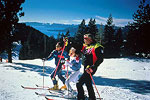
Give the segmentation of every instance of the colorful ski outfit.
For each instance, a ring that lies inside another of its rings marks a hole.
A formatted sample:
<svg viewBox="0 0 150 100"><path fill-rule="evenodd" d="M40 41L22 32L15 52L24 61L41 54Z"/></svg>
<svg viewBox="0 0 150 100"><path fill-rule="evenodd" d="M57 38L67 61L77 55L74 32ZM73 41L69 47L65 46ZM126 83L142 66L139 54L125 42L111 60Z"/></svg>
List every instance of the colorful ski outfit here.
<svg viewBox="0 0 150 100"><path fill-rule="evenodd" d="M57 66L58 63L60 58L61 57L61 60L57 70L57 72L55 67L55 69L51 74L51 76L50 76L52 80L54 85L57 85L57 81L55 77L54 76L56 70L56 75L58 75L58 77L63 83L64 85L65 83L65 79L62 75L62 65L64 64L65 60L65 58L69 58L69 57L68 53L64 51L62 55L62 57L61 55L62 51L63 50L57 51L58 50L53 50L47 59L52 60L54 57L55 59L55 65Z"/></svg>
<svg viewBox="0 0 150 100"><path fill-rule="evenodd" d="M76 83L78 94L77 96L78 100L83 100L85 99L84 95L84 91L83 87L84 83L87 87L88 93L90 100L96 100L95 94L94 91L92 84L92 81L90 76L85 70L88 67L86 66L90 66L90 68L94 71L91 74L93 75L96 71L98 67L103 61L103 48L99 43L93 42L89 45L85 45L84 43L82 50L82 51L84 55L83 64L84 66L84 72L80 78L77 84Z"/></svg>
<svg viewBox="0 0 150 100"><path fill-rule="evenodd" d="M78 57L70 57L70 61L65 63L65 66L69 66L72 70L72 72L67 79L66 78L65 84L67 87L69 91L73 91L72 87L70 86L70 82L72 82L77 83L78 79L78 77L80 74L80 70L82 62L80 58Z"/></svg>

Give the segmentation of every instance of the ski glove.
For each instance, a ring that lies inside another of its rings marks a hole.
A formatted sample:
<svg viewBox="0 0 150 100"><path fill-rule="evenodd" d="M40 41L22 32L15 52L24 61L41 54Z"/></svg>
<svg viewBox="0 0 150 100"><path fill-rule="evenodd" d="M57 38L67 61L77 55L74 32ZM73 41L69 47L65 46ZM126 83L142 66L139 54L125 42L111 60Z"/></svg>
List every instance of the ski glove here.
<svg viewBox="0 0 150 100"><path fill-rule="evenodd" d="M91 74L93 71L92 67L94 66L90 66L88 65L85 70L88 74Z"/></svg>
<svg viewBox="0 0 150 100"><path fill-rule="evenodd" d="M44 61L48 60L46 58L42 58L43 62Z"/></svg>
<svg viewBox="0 0 150 100"><path fill-rule="evenodd" d="M90 74L94 71L90 68L87 68L86 71L89 75Z"/></svg>

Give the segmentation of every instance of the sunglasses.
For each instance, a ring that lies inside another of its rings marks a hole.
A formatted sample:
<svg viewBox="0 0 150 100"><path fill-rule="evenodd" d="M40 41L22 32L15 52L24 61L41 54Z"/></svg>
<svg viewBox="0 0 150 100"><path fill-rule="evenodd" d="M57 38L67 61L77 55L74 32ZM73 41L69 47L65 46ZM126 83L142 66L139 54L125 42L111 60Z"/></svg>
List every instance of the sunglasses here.
<svg viewBox="0 0 150 100"><path fill-rule="evenodd" d="M56 45L56 47L61 47L58 45Z"/></svg>
<svg viewBox="0 0 150 100"><path fill-rule="evenodd" d="M84 39L90 39L88 37L84 37Z"/></svg>

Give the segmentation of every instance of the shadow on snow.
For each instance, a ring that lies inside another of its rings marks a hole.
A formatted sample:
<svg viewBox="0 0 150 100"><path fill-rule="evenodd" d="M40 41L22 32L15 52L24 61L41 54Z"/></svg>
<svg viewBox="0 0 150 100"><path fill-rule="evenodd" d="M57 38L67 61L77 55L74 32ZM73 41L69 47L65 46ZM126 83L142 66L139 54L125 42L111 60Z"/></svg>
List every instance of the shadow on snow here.
<svg viewBox="0 0 150 100"><path fill-rule="evenodd" d="M95 82L96 85L106 86L119 87L123 88L124 89L128 89L132 91L133 92L141 94L145 94L150 93L150 81L138 80L140 81L136 80L122 79L117 79L105 78L98 76L93 76L93 78ZM17 70L20 70L22 72L31 71L38 72L41 76L45 75L43 76L49 76L50 74L54 69L53 67L48 66L44 66L44 75L43 72L43 66L34 65L30 64L19 63L15 63L13 64L20 65L23 67L15 66L4 66L7 67L12 67ZM62 74L65 75L66 71L62 71Z"/></svg>
<svg viewBox="0 0 150 100"><path fill-rule="evenodd" d="M145 94L150 93L150 81L139 80L135 80L123 79L117 79L105 78L98 76L100 77L96 77L94 76L93 78L95 82L96 85L109 86L116 87L120 87L124 89L128 89L132 91L133 92L141 94Z"/></svg>

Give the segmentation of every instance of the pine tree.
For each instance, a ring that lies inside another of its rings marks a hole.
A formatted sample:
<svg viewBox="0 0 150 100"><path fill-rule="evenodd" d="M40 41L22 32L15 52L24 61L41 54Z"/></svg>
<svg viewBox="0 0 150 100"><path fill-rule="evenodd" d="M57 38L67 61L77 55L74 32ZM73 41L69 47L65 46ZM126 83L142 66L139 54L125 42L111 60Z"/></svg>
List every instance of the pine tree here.
<svg viewBox="0 0 150 100"><path fill-rule="evenodd" d="M130 48L136 48L131 50L133 51L129 54L140 53L144 53L149 54L150 52L150 45L147 43L149 43L150 31L149 26L150 28L150 5L148 4L148 0L141 0L140 3L139 8L136 13L133 14L133 19L134 21L129 27L130 30L127 37L128 37L127 40L127 48L128 46L127 50L130 52L131 51Z"/></svg>
<svg viewBox="0 0 150 100"><path fill-rule="evenodd" d="M101 43L102 45L103 43L104 37L104 33L103 24L101 23L100 27L97 33L96 34L95 38L97 42Z"/></svg>
<svg viewBox="0 0 150 100"><path fill-rule="evenodd" d="M145 1L150 2L147 0L141 0L140 3L139 8L136 13L133 14L133 17L134 23L133 23L136 28L138 33L137 34L137 44L138 52L142 53L146 53L146 54L150 53L150 45L147 43L149 43L150 31L149 26L150 28L150 5L145 3L147 2Z"/></svg>
<svg viewBox="0 0 150 100"><path fill-rule="evenodd" d="M84 18L78 28L78 30L75 36L75 41L78 42L83 43L83 38L84 34L88 33L86 31L85 19L84 21Z"/></svg>
<svg viewBox="0 0 150 100"><path fill-rule="evenodd" d="M91 18L88 24L87 29L87 33L90 34L92 34L95 38L97 31L98 33L98 29L97 28L95 18L94 20Z"/></svg>
<svg viewBox="0 0 150 100"><path fill-rule="evenodd" d="M117 32L115 36L115 55L118 57L120 57L121 52L121 48L123 44L122 31L122 29L120 27L117 31Z"/></svg>
<svg viewBox="0 0 150 100"><path fill-rule="evenodd" d="M136 34L137 36L136 28L132 25L134 24L129 23L127 26L129 30L127 36L127 43L125 44L126 54L127 56L134 55L135 52L137 52L137 38Z"/></svg>
<svg viewBox="0 0 150 100"><path fill-rule="evenodd" d="M19 17L23 16L25 14L22 12L18 14L18 12L22 10L21 4L25 2L25 0L0 0L0 28L2 25L2 28L0 32L0 35L1 33L2 37L0 37L0 44L3 45L2 43L5 43L6 47L7 45L8 58L8 62L12 62L12 56L11 52L12 53L11 49L12 47L13 37L13 33L15 29L15 25L18 23L19 19Z"/></svg>
<svg viewBox="0 0 150 100"><path fill-rule="evenodd" d="M140 25L146 24L150 23L150 5L145 3L147 2L145 1L149 2L149 0L141 0L140 3L139 8L136 13L133 14L134 26L138 27L138 29Z"/></svg>
<svg viewBox="0 0 150 100"><path fill-rule="evenodd" d="M71 35L69 33L71 32L68 30L65 35L65 37L69 37Z"/></svg>
<svg viewBox="0 0 150 100"><path fill-rule="evenodd" d="M113 19L111 13L107 20L107 24L105 25L104 32L104 43L111 43L113 39L114 31L114 27L112 23L113 23Z"/></svg>
<svg viewBox="0 0 150 100"><path fill-rule="evenodd" d="M105 57L110 57L115 56L114 53L114 41L113 43L114 37L114 25L111 23L113 23L113 19L111 13L107 20L107 24L105 25L104 32L104 41L105 53Z"/></svg>
<svg viewBox="0 0 150 100"><path fill-rule="evenodd" d="M61 40L60 39L60 35L61 37L60 31L57 36L57 41Z"/></svg>

